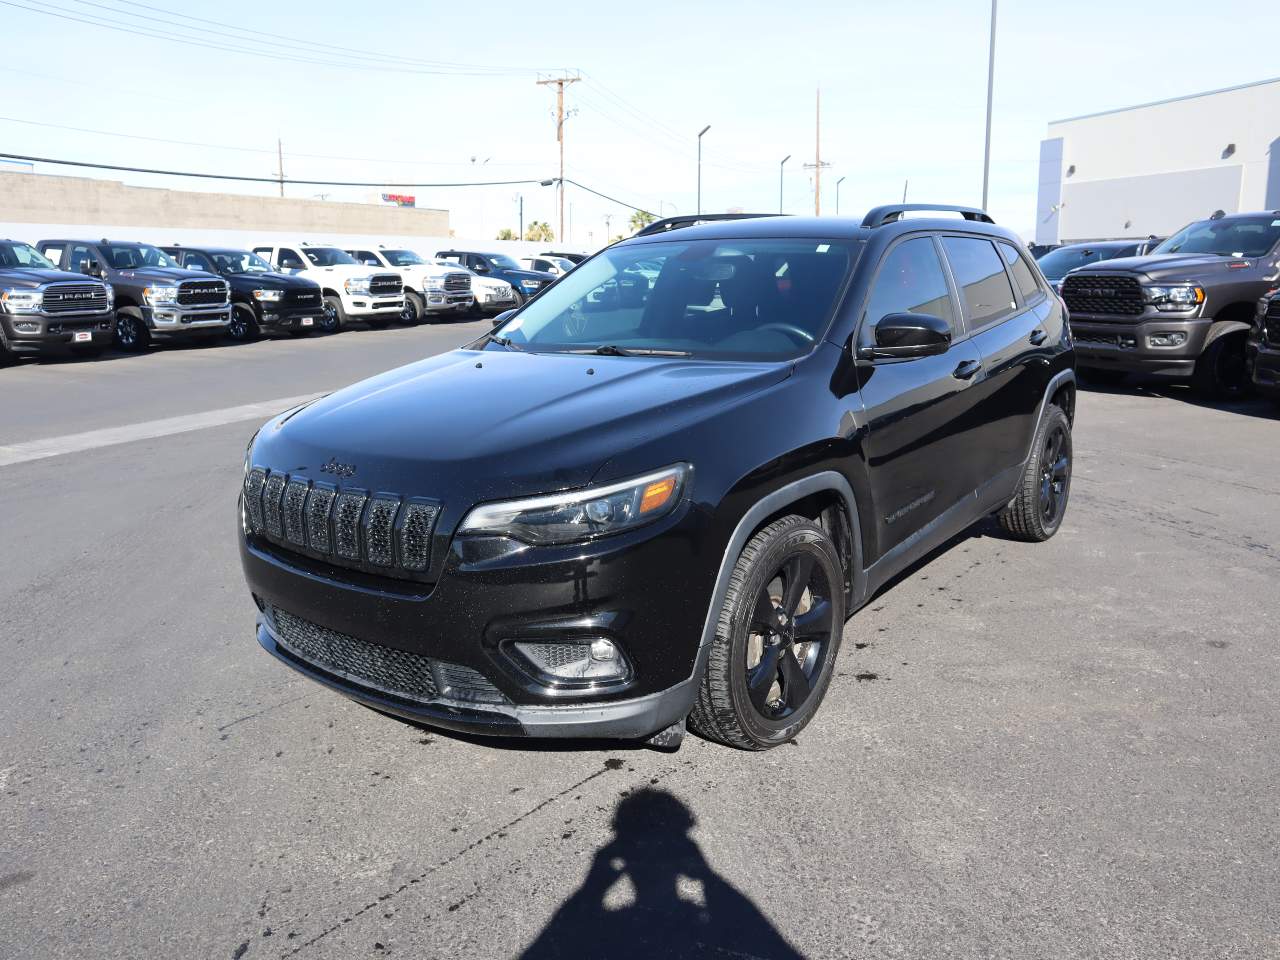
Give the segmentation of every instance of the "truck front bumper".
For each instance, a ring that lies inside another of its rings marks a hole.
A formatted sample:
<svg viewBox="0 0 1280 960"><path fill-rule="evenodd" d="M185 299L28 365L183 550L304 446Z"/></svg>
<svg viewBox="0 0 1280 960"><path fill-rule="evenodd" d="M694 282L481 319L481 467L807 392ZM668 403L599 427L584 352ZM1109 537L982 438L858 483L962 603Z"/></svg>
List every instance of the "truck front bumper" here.
<svg viewBox="0 0 1280 960"><path fill-rule="evenodd" d="M265 306L255 304L255 311L260 327L273 330L312 330L320 327L324 317L323 306L300 308Z"/></svg>
<svg viewBox="0 0 1280 960"><path fill-rule="evenodd" d="M16 355L46 355L64 353L77 349L100 349L110 345L114 338L113 316L110 312L86 316L48 316L40 314L0 314L0 330L3 334L3 346Z"/></svg>
<svg viewBox="0 0 1280 960"><path fill-rule="evenodd" d="M1071 314L1070 325L1075 345L1077 365L1081 367L1143 373L1165 376L1188 377L1192 375L1213 321L1209 318L1144 318L1134 322L1117 322L1115 318ZM1152 344L1152 337L1181 337L1182 342L1174 346L1157 346Z"/></svg>
<svg viewBox="0 0 1280 960"><path fill-rule="evenodd" d="M1247 360L1252 371L1252 382L1259 393L1280 401L1280 345L1251 339L1247 345Z"/></svg>
<svg viewBox="0 0 1280 960"><path fill-rule="evenodd" d="M425 310L430 313L452 312L470 310L476 301L472 293L468 292L424 291Z"/></svg>
<svg viewBox="0 0 1280 960"><path fill-rule="evenodd" d="M178 305L166 305L146 306L142 308L143 317L154 339L178 339L191 336L209 336L225 330L231 322L231 307L229 303L210 307L185 307Z"/></svg>
<svg viewBox="0 0 1280 960"><path fill-rule="evenodd" d="M404 302L403 294L381 296L358 296L346 298L343 303L344 309L350 318L363 319L374 317L385 317L393 320L403 309Z"/></svg>

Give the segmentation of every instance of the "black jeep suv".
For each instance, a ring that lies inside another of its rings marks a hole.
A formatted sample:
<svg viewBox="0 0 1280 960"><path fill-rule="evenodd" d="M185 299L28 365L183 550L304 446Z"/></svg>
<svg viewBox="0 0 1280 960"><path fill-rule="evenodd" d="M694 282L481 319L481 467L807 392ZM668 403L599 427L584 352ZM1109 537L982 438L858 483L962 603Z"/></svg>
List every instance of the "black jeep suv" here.
<svg viewBox="0 0 1280 960"><path fill-rule="evenodd" d="M901 219L914 205L876 208L864 220L706 217L661 221L597 254L471 345L389 372L281 414L262 427L246 450L240 512L242 565L259 612L257 641L287 665L372 707L446 728L496 735L652 738L655 745L677 744L686 716L701 735L738 747L761 750L791 739L814 715L831 679L845 621L893 576L981 518L995 513L1012 536L1035 541L1051 538L1063 520L1071 479L1075 357L1060 304L1014 234L976 210L950 207L964 218ZM639 264L658 274L635 298L594 296Z"/></svg>
<svg viewBox="0 0 1280 960"><path fill-rule="evenodd" d="M325 315L321 287L312 281L275 271L264 259L246 250L212 247L188 247L174 245L161 248L184 268L219 275L229 283L233 313L226 335L234 341L253 340L265 330L286 331L296 337L317 330Z"/></svg>
<svg viewBox="0 0 1280 960"><path fill-rule="evenodd" d="M11 357L71 351L96 356L111 342L113 323L111 287L92 277L62 271L28 244L11 240L0 240L0 364Z"/></svg>
<svg viewBox="0 0 1280 960"><path fill-rule="evenodd" d="M153 340L211 341L222 337L230 323L229 285L222 279L202 272L182 269L169 255L155 247L144 243L103 240L42 240L36 245L40 253L67 269L104 280L113 287L115 299L115 343L121 350L143 352Z"/></svg>
<svg viewBox="0 0 1280 960"><path fill-rule="evenodd" d="M1250 388L1245 349L1258 299L1274 286L1280 271L1280 211L1215 216L1191 224L1166 239L1147 256L1106 260L1075 268L1062 280L1061 293L1068 307L1081 367L1089 378L1115 382L1131 372L1188 378L1203 396L1219 399L1237 398Z"/></svg>

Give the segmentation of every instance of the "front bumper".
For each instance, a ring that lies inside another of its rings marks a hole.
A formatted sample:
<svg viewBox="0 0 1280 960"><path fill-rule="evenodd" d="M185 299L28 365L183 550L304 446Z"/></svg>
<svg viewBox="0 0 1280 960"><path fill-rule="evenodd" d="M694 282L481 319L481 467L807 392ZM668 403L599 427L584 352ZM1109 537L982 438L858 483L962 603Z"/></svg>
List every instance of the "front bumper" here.
<svg viewBox="0 0 1280 960"><path fill-rule="evenodd" d="M0 314L0 327L3 331L4 345L16 355L43 355L65 353L78 348L99 349L110 345L114 338L113 313L107 312L85 316L65 316L34 314Z"/></svg>
<svg viewBox="0 0 1280 960"><path fill-rule="evenodd" d="M530 558L528 552L502 560L463 561L461 551L453 548L437 583L427 584L360 575L284 552L257 538L239 537L245 577L261 611L256 635L263 648L295 669L369 706L428 724L483 734L558 737L642 738L679 720L691 709L701 674L701 638L717 570L704 549L708 519L687 502L669 517L631 533ZM358 675L334 673L323 661L303 657L281 637L273 618L276 609L364 645L405 653L436 665L455 664L478 672L499 695L499 702L461 702L434 694L428 697L403 696ZM591 637L610 638L624 653L632 666L629 683L575 696L536 682L511 653L512 640L580 640Z"/></svg>
<svg viewBox="0 0 1280 960"><path fill-rule="evenodd" d="M1247 359L1252 371L1252 382L1259 393L1280 400L1280 346L1252 339L1247 344Z"/></svg>
<svg viewBox="0 0 1280 960"><path fill-rule="evenodd" d="M1213 322L1210 318L1171 318L1159 317L1141 318L1134 322L1118 322L1115 317L1071 314L1070 323L1078 366L1167 376L1190 377L1193 372ZM1182 333L1186 340L1178 347L1154 347L1149 344L1152 334Z"/></svg>
<svg viewBox="0 0 1280 960"><path fill-rule="evenodd" d="M324 318L323 306L304 308L278 308L268 305L256 304L255 311L260 327L281 330L317 329Z"/></svg>
<svg viewBox="0 0 1280 960"><path fill-rule="evenodd" d="M363 318L386 315L391 316L398 314L403 310L404 303L403 294L377 296L349 296L343 300L344 309L349 317L356 318Z"/></svg>
<svg viewBox="0 0 1280 960"><path fill-rule="evenodd" d="M214 334L227 328L231 321L231 303L214 306L186 307L178 305L166 305L144 306L142 310L143 318L155 339L165 339Z"/></svg>
<svg viewBox="0 0 1280 960"><path fill-rule="evenodd" d="M471 309L476 300L473 294L469 292L425 291L423 295L427 313L448 312Z"/></svg>
<svg viewBox="0 0 1280 960"><path fill-rule="evenodd" d="M513 295L505 299L489 298L478 298L476 302L477 307L483 312L492 312L497 313L513 309L518 305Z"/></svg>

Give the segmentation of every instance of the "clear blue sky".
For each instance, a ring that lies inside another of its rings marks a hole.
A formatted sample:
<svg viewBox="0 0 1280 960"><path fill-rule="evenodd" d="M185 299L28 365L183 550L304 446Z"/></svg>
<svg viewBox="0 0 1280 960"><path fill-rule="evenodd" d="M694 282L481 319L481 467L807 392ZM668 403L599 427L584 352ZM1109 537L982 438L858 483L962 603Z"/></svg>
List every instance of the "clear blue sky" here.
<svg viewBox="0 0 1280 960"><path fill-rule="evenodd" d="M7 152L159 167L273 176L277 136L284 140L286 174L299 178L426 181L545 178L556 174L552 91L534 84L539 70L579 69L584 77L568 93L567 176L654 211L693 210L696 132L705 124L703 209L776 210L780 159L787 154L786 209L810 213L815 90L823 95L824 212L834 212L834 182L842 175L841 213L899 198L909 178L911 199L976 204L980 199L989 2L782 2L504 3L261 3L178 4L177 0L8 0L0 5L0 36L6 37L0 139ZM1263 79L1279 72L1256 37L1280 37L1277 7L1264 2L1167 2L1159 4L1005 0L1000 4L990 207L998 220L1025 232L1033 223L1038 145L1050 120ZM536 186L414 190L421 205L448 207L458 236L491 237L500 226L515 226L517 192L525 196L525 218L555 222L554 190ZM322 49L285 45L315 43L377 52L360 66L282 61L126 33L51 16L36 9L307 59L326 60ZM599 246L609 213L615 234L630 212L570 189L576 247ZM34 121L212 145L188 146L54 129L11 121ZM290 187L289 195L363 199L376 190ZM191 187L170 179L120 174L127 182ZM269 193L275 188L208 184L196 188ZM201 17L261 34L244 33L190 18Z"/></svg>

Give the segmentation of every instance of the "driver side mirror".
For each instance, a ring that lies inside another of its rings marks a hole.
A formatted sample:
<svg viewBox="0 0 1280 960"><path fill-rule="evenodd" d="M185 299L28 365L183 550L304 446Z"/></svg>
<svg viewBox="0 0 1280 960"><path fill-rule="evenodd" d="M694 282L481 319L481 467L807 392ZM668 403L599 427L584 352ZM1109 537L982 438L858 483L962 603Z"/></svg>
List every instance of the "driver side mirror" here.
<svg viewBox="0 0 1280 960"><path fill-rule="evenodd" d="M493 318L492 323L495 328L515 314L516 310L512 309L500 313Z"/></svg>
<svg viewBox="0 0 1280 960"><path fill-rule="evenodd" d="M874 331L875 346L861 348L858 355L863 359L897 359L916 358L943 354L949 349L951 342L951 328L948 321L931 315L911 313L891 313L881 318Z"/></svg>
<svg viewBox="0 0 1280 960"><path fill-rule="evenodd" d="M478 273L488 273L490 269L487 263L481 262L477 262L472 269Z"/></svg>
<svg viewBox="0 0 1280 960"><path fill-rule="evenodd" d="M79 261L76 272L101 279L102 275L102 270L98 262L93 259L86 259Z"/></svg>

